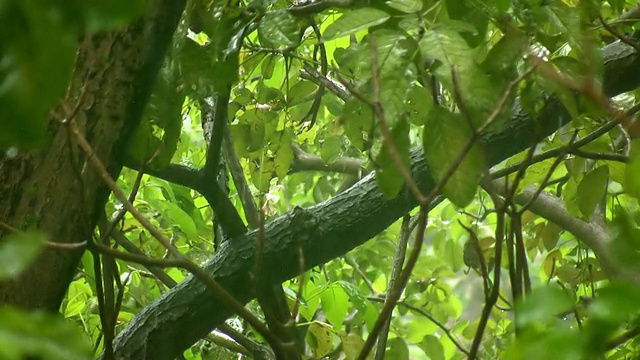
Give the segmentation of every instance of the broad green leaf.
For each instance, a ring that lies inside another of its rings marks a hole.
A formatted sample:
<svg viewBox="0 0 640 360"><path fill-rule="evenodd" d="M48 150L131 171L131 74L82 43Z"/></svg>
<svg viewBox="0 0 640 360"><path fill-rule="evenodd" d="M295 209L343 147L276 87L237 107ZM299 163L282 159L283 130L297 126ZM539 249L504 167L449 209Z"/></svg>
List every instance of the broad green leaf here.
<svg viewBox="0 0 640 360"><path fill-rule="evenodd" d="M93 359L93 353L91 347L86 338L78 328L58 314L50 314L42 312L27 313L23 310L3 305L0 310L0 358L7 360L16 360L34 357L50 360L58 359L62 360L69 359Z"/></svg>
<svg viewBox="0 0 640 360"><path fill-rule="evenodd" d="M536 324L553 322L557 315L569 310L573 306L573 302L567 292L556 286L548 286L540 288L534 289L527 297L524 302L518 303L516 308L518 312L516 319L520 327L532 326Z"/></svg>
<svg viewBox="0 0 640 360"><path fill-rule="evenodd" d="M289 170L294 157L293 149L291 147L291 135L286 131L278 134L278 143L270 145L275 153L274 165L277 177L282 180L285 177Z"/></svg>
<svg viewBox="0 0 640 360"><path fill-rule="evenodd" d="M289 106L294 106L304 101L311 100L311 95L318 89L317 85L310 81L303 80L298 82L289 89L287 93L287 101Z"/></svg>
<svg viewBox="0 0 640 360"><path fill-rule="evenodd" d="M385 359L404 360L409 360L410 356L409 355L409 349L405 341L401 338L396 337L388 340L387 343L387 348L385 354Z"/></svg>
<svg viewBox="0 0 640 360"><path fill-rule="evenodd" d="M342 287L345 292L349 297L351 303L360 311L366 311L367 300L356 286L349 282L343 281L336 282Z"/></svg>
<svg viewBox="0 0 640 360"><path fill-rule="evenodd" d="M487 75L474 60L474 52L459 33L445 27L437 27L427 32L422 39L419 44L422 55L427 59L437 60L433 67L433 71L437 77L449 91L459 93L466 109L472 117L476 126L483 124L495 109L501 96L501 90L495 88Z"/></svg>
<svg viewBox="0 0 640 360"><path fill-rule="evenodd" d="M470 45L474 47L480 44L485 38L490 18L486 14L480 7L470 2L454 0L446 0L446 6L450 19L456 20L462 23L468 24L474 28L474 33L464 33L463 35L465 39Z"/></svg>
<svg viewBox="0 0 640 360"><path fill-rule="evenodd" d="M632 284L623 282L613 282L598 291L598 296L594 301L589 308L590 319L600 322L611 323L620 323L637 313L640 309L640 289L636 286Z"/></svg>
<svg viewBox="0 0 640 360"><path fill-rule="evenodd" d="M624 268L640 270L640 229L637 224L637 222L627 210L621 206L614 208L614 214L612 224L613 241L609 246L611 252L615 259L616 265Z"/></svg>
<svg viewBox="0 0 640 360"><path fill-rule="evenodd" d="M336 284L332 285L321 294L321 299L322 309L329 323L336 327L341 326L350 309L349 298L341 286Z"/></svg>
<svg viewBox="0 0 640 360"><path fill-rule="evenodd" d="M277 174L274 161L270 158L261 156L253 159L249 164L250 171L251 175L251 179L254 185L260 191L265 193L269 192L270 187L271 183L271 179L277 177Z"/></svg>
<svg viewBox="0 0 640 360"><path fill-rule="evenodd" d="M353 145L360 150L366 150L370 148L373 140L372 138L375 122L374 115L370 108L358 100L352 98L345 104L341 118L344 127L345 133Z"/></svg>
<svg viewBox="0 0 640 360"><path fill-rule="evenodd" d="M94 296L91 287L87 285L84 279L78 279L71 283L68 289L66 303L64 307L64 315L66 319L78 315L86 309L90 303L90 299Z"/></svg>
<svg viewBox="0 0 640 360"><path fill-rule="evenodd" d="M421 86L414 85L409 88L409 90L407 94L406 109L409 110L409 118L412 124L417 125L423 125L426 123L427 115L433 106L433 98L427 89Z"/></svg>
<svg viewBox="0 0 640 360"><path fill-rule="evenodd" d="M339 335L341 340L346 359L349 360L356 360L361 350L365 343L361 336L355 333L351 332L346 334L342 331ZM367 360L373 359L373 355L371 351L367 357Z"/></svg>
<svg viewBox="0 0 640 360"><path fill-rule="evenodd" d="M607 186L609 175L609 168L606 166L600 166L586 175L578 185L577 192L578 195L576 199L578 207L582 214L584 219L589 220L591 217L598 204L602 202L604 198Z"/></svg>
<svg viewBox="0 0 640 360"><path fill-rule="evenodd" d="M342 137L335 135L330 135L324 138L321 146L321 150L320 155L322 159L325 163L330 163L336 160L341 156L343 151L342 146Z"/></svg>
<svg viewBox="0 0 640 360"><path fill-rule="evenodd" d="M172 202L165 202L164 207L166 210L166 214L167 218L171 220L175 226L177 226L185 235L189 240L193 241L197 240L198 236L198 232L195 223L191 217L182 209L176 204Z"/></svg>
<svg viewBox="0 0 640 360"><path fill-rule="evenodd" d="M421 10L423 5L422 1L418 0L387 0L386 3L389 7L405 13L413 13L417 12Z"/></svg>
<svg viewBox="0 0 640 360"><path fill-rule="evenodd" d="M427 163L436 182L446 181L442 190L444 195L458 207L466 207L473 199L482 174L484 170L484 160L478 145L474 144L466 154L454 173L449 178L444 179L445 175L449 172L455 162L463 155L463 151L473 137L473 133L467 120L460 114L454 114L435 106L429 114L423 133L423 146Z"/></svg>
<svg viewBox="0 0 640 360"><path fill-rule="evenodd" d="M393 198L399 193L405 183L405 179L401 174L396 163L392 157L388 145L384 143L380 152L376 158L376 182L381 192L388 198ZM408 170L410 169L409 149L410 148L409 131L410 129L408 120L404 119L397 122L395 128L391 129L392 140L398 155L402 162L401 166Z"/></svg>
<svg viewBox="0 0 640 360"><path fill-rule="evenodd" d="M578 332L565 328L559 328L556 330L547 332L542 334L536 333L526 336L520 337L516 343L507 350L501 358L508 360L547 359L580 360L591 357L595 354L585 351L588 339L583 335ZM542 305L549 300L544 299L540 299Z"/></svg>
<svg viewBox="0 0 640 360"><path fill-rule="evenodd" d="M436 336L432 335L426 335L422 340L418 346L420 347L431 360L445 360L444 348L440 341Z"/></svg>
<svg viewBox="0 0 640 360"><path fill-rule="evenodd" d="M352 11L348 11L338 19L327 27L323 34L323 40L326 41L351 34L383 23L390 18L389 14L381 10L373 8L360 8Z"/></svg>
<svg viewBox="0 0 640 360"><path fill-rule="evenodd" d="M542 7L547 18L548 23L559 33L564 35L573 49L578 51L580 58L584 60L585 55L589 57L592 61L596 55L593 48L595 44L590 44L593 40L589 38L587 30L584 24L583 13L582 9L570 6L563 2L553 2L546 6Z"/></svg>
<svg viewBox="0 0 640 360"><path fill-rule="evenodd" d="M544 246L547 251L550 251L555 248L557 244L560 237L560 233L563 229L561 227L552 222L545 222L541 230L537 235L541 239Z"/></svg>
<svg viewBox="0 0 640 360"><path fill-rule="evenodd" d="M578 187L578 183L573 176L567 182L563 190L562 196L564 204L569 212L573 215L579 218L582 215L578 207L577 202L578 195L577 191Z"/></svg>
<svg viewBox="0 0 640 360"><path fill-rule="evenodd" d="M269 11L262 18L258 26L258 36L262 45L271 48L278 48L282 47L287 48L297 45L300 40L301 33L299 24L296 17L284 9L283 10Z"/></svg>
<svg viewBox="0 0 640 360"><path fill-rule="evenodd" d="M261 73L264 79L270 79L273 75L277 58L274 54L269 54L264 60L261 65Z"/></svg>
<svg viewBox="0 0 640 360"><path fill-rule="evenodd" d="M42 232L34 231L18 232L5 235L0 241L0 280L8 280L16 277L33 262L43 249L46 243L46 236Z"/></svg>
<svg viewBox="0 0 640 360"><path fill-rule="evenodd" d="M313 319L314 316L320 304L320 296L318 296L321 292L320 288L315 281L305 281L303 291L303 302L300 307L300 314L306 319ZM305 274L305 278L309 275Z"/></svg>

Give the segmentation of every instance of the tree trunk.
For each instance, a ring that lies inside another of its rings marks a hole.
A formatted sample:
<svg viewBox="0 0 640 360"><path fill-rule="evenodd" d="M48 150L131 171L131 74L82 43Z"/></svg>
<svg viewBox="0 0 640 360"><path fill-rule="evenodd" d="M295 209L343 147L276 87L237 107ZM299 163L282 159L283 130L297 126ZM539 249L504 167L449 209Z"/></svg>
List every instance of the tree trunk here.
<svg viewBox="0 0 640 360"><path fill-rule="evenodd" d="M16 157L0 159L0 220L21 230L38 229L46 233L50 241L62 243L79 243L90 240L93 235L98 215L103 211L110 192L103 181L62 121L72 116L97 155L114 179L121 171L119 156L126 146L128 138L139 122L162 61L185 5L184 0L149 0L145 17L124 29L91 36L82 41L78 53L75 68L65 100L52 112L49 122L49 143L41 149L23 152ZM10 304L29 309L39 308L57 311L73 276L83 250L67 251L45 250L31 267L11 282L0 283L0 304ZM5 234L0 229L0 241Z"/></svg>

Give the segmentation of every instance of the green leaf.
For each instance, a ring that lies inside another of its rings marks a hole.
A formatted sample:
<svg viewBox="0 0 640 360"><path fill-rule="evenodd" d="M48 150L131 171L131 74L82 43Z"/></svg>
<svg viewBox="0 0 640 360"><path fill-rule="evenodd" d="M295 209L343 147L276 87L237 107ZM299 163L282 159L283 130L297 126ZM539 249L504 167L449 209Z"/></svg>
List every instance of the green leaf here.
<svg viewBox="0 0 640 360"><path fill-rule="evenodd" d="M57 314L50 314L42 312L28 313L20 309L7 306L2 306L0 311L0 358L8 360L30 358L53 359L93 359L93 353L87 339L77 327Z"/></svg>
<svg viewBox="0 0 640 360"><path fill-rule="evenodd" d="M415 13L421 10L423 5L422 1L418 0L389 0L385 2L389 7L405 13Z"/></svg>
<svg viewBox="0 0 640 360"><path fill-rule="evenodd" d="M261 73L264 79L270 79L273 75L277 58L274 54L269 54L264 60L261 65Z"/></svg>
<svg viewBox="0 0 640 360"><path fill-rule="evenodd" d="M557 315L566 311L573 306L573 302L567 292L555 286L549 286L535 289L528 295L524 302L517 304L518 315L515 319L520 327L532 326L536 324L545 323L551 323L555 320Z"/></svg>
<svg viewBox="0 0 640 360"><path fill-rule="evenodd" d="M365 7L346 12L346 13L326 28L323 35L323 40L326 41L351 34L386 22L391 16L387 13L378 9Z"/></svg>
<svg viewBox="0 0 640 360"><path fill-rule="evenodd" d="M299 43L301 34L300 27L296 17L286 10L285 9L267 12L262 18L258 26L258 36L262 45L271 48L278 48L282 47L287 48L295 46Z"/></svg>
<svg viewBox="0 0 640 360"><path fill-rule="evenodd" d="M335 135L330 135L323 139L321 149L320 155L322 159L326 163L330 163L338 159L342 154L342 137Z"/></svg>
<svg viewBox="0 0 640 360"><path fill-rule="evenodd" d="M424 128L423 137L423 146L427 163L436 182L441 182L454 163L459 159L472 137L473 133L466 119L460 114L454 114L440 107L434 107L428 116L427 123ZM458 207L465 207L473 200L484 168L484 160L478 145L474 144L466 154L455 172L445 182L443 189L443 194Z"/></svg>
<svg viewBox="0 0 640 360"><path fill-rule="evenodd" d="M273 150L275 154L274 165L277 177L282 180L287 174L294 158L294 154L291 145L291 135L287 132L279 133L278 143L272 145Z"/></svg>
<svg viewBox="0 0 640 360"><path fill-rule="evenodd" d="M431 360L445 360L445 357L443 345L437 337L433 335L426 335L422 340L418 346L420 347Z"/></svg>
<svg viewBox="0 0 640 360"><path fill-rule="evenodd" d="M421 86L414 85L409 88L407 95L406 108L409 112L409 118L412 124L417 125L423 125L426 123L427 115L433 106L433 98L427 89Z"/></svg>
<svg viewBox="0 0 640 360"><path fill-rule="evenodd" d="M598 291L598 296L593 302L589 308L590 319L600 322L612 323L616 325L625 321L631 316L640 311L640 289L636 286L632 284L623 282L613 282Z"/></svg>
<svg viewBox="0 0 640 360"><path fill-rule="evenodd" d="M559 226L552 222L546 222L543 226L542 231L536 235L542 238L542 242L546 250L550 251L555 248L557 244L560 237L560 233L563 229Z"/></svg>
<svg viewBox="0 0 640 360"><path fill-rule="evenodd" d="M351 332L346 334L342 331L339 335L341 340L346 359L347 360L356 360L365 343L361 336L356 333ZM373 359L372 353L368 353L367 360Z"/></svg>
<svg viewBox="0 0 640 360"><path fill-rule="evenodd" d="M317 85L310 81L303 80L298 82L289 89L287 93L287 102L289 106L294 106L302 102L311 100L311 95L318 89Z"/></svg>
<svg viewBox="0 0 640 360"><path fill-rule="evenodd" d="M409 349L405 341L401 338L395 337L396 338L389 339L387 343L387 348L385 354L385 358L389 359L400 360L406 360L410 359L409 353Z"/></svg>
<svg viewBox="0 0 640 360"><path fill-rule="evenodd" d="M343 123L345 133L353 145L360 150L366 150L370 148L372 140L371 138L373 129L375 122L373 113L370 108L357 99L352 98L344 106L341 118Z"/></svg>
<svg viewBox="0 0 640 360"><path fill-rule="evenodd" d="M472 33L465 33L464 37L469 44L474 47L484 41L486 34L490 18L487 16L485 11L479 10L481 8L467 1L449 0L445 0L446 6L450 19L473 26L475 31Z"/></svg>
<svg viewBox="0 0 640 360"><path fill-rule="evenodd" d="M424 58L436 60L432 70L436 76L449 91L459 93L465 107L472 117L476 126L483 124L495 109L501 96L501 90L494 87L488 76L474 60L474 52L459 33L441 25L426 33L419 45ZM507 110L501 113L506 117ZM453 75L455 73L455 86Z"/></svg>
<svg viewBox="0 0 640 360"><path fill-rule="evenodd" d="M380 74L380 101L383 108L387 125L391 128L395 127L395 122L407 116L407 95L409 90L417 75L416 67L413 60L418 48L417 43L409 36L405 33L396 31L380 30L368 36L375 38L379 72Z"/></svg>
<svg viewBox="0 0 640 360"><path fill-rule="evenodd" d="M195 223L191 217L182 209L176 204L172 202L163 202L164 206L159 207L164 208L166 212L165 216L173 222L173 225L177 226L185 235L189 240L194 241L198 238L198 232Z"/></svg>
<svg viewBox="0 0 640 360"><path fill-rule="evenodd" d="M398 194L405 184L405 180L398 169L398 166L392 157L389 151L389 147L384 143L380 152L376 158L376 183L381 192L388 198L393 198ZM410 147L409 133L410 129L408 120L405 119L397 122L395 128L391 129L391 134L393 143L402 162L402 166L406 169L410 169L409 149Z"/></svg>
<svg viewBox="0 0 640 360"><path fill-rule="evenodd" d="M609 168L606 166L601 166L587 174L578 185L577 193L580 195L576 197L577 204L585 220L590 219L597 205L603 201L606 191L609 174Z"/></svg>
<svg viewBox="0 0 640 360"><path fill-rule="evenodd" d="M337 284L333 284L321 294L321 299L322 309L325 314L327 319L333 326L337 327L341 326L350 309L349 299L342 287Z"/></svg>
<svg viewBox="0 0 640 360"><path fill-rule="evenodd" d="M30 231L26 232L19 232L8 234L0 240L0 281L12 279L17 276L33 262L43 249L46 243L46 237L44 233L37 231Z"/></svg>

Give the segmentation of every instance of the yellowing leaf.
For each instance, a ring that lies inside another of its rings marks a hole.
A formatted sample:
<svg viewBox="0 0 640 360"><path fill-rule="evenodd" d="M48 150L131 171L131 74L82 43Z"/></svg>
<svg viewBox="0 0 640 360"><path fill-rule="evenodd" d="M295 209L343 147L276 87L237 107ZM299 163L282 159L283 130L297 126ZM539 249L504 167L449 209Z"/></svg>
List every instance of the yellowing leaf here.
<svg viewBox="0 0 640 360"><path fill-rule="evenodd" d="M320 358L326 355L333 347L333 332L331 326L328 324L317 322L313 322L308 329L308 341L311 347L316 358Z"/></svg>
<svg viewBox="0 0 640 360"><path fill-rule="evenodd" d="M551 277L559 266L559 262L563 257L561 252L560 251L556 249L548 254L545 259L544 262L544 268L545 274L549 277Z"/></svg>

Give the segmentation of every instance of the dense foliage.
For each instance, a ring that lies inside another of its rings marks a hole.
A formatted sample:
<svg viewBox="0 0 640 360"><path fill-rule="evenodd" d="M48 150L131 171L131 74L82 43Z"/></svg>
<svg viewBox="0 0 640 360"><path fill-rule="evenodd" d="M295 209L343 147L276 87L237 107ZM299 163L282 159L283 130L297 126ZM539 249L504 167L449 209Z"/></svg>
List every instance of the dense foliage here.
<svg viewBox="0 0 640 360"><path fill-rule="evenodd" d="M197 324L215 330L182 348L184 359L284 358L374 359L546 359L635 358L640 356L640 236L640 129L635 121L639 91L617 91L606 77L608 64L640 51L635 27L640 20L640 9L634 1L568 0L323 0L293 3L280 0L220 1L189 0L140 121L119 161L126 166L114 181L125 197L114 192L106 203L59 312L65 317L0 306L0 359L20 359L29 354L48 359L111 357L126 340L113 340L152 304L176 301L164 294L192 274L223 300L214 274L199 268L247 230L256 232L258 256L247 256L260 267L262 246L270 241L263 230L281 216L319 208L374 176L377 188L389 202L399 196L413 196L413 210L362 245L320 266L309 266L300 251L297 276L274 288L262 285L281 275L252 272L247 276L258 297L223 324ZM0 0L0 56L0 146L6 159L48 142L50 111L59 115L72 110L55 108L72 74L78 38L122 28L156 5L119 0L107 5L81 2ZM0 217L0 280L12 279L33 262L43 248L59 246L27 218L22 224L8 224ZM424 156L433 184L427 187L411 176L415 158ZM70 141L82 153L85 141L72 116L64 121ZM517 128L518 121L528 122L528 136L521 141L492 140ZM555 104L553 124L549 125L549 104ZM620 46L613 55L602 48ZM294 237L310 236L295 228ZM344 211L341 217L365 216Z"/></svg>

